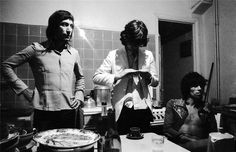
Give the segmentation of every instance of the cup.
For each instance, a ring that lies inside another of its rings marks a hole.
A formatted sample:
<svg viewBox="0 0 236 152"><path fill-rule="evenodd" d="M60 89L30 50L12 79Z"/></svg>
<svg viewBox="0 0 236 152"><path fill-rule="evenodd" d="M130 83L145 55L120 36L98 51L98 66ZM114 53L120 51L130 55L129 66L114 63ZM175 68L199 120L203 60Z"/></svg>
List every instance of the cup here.
<svg viewBox="0 0 236 152"><path fill-rule="evenodd" d="M160 135L153 135L151 138L152 142L151 140L152 144L152 152L163 152L164 150L164 145L165 137Z"/></svg>
<svg viewBox="0 0 236 152"><path fill-rule="evenodd" d="M140 129L139 127L131 127L130 130L129 136L132 137L140 137L141 136Z"/></svg>

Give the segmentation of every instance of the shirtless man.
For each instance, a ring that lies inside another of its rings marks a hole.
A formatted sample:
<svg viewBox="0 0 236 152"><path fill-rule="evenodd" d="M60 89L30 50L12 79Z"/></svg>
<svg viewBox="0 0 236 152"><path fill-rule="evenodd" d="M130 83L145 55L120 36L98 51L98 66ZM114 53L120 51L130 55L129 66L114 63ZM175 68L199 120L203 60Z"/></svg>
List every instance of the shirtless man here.
<svg viewBox="0 0 236 152"><path fill-rule="evenodd" d="M206 108L202 100L205 84L206 86L206 81L203 76L202 76L196 72L190 72L184 76L181 82L182 99L172 99L167 102L165 115L164 126L164 133L169 139L178 144L193 152L197 152L199 151L203 152L207 150L207 142L209 133L212 132L217 131L217 127L215 118L213 114Z"/></svg>

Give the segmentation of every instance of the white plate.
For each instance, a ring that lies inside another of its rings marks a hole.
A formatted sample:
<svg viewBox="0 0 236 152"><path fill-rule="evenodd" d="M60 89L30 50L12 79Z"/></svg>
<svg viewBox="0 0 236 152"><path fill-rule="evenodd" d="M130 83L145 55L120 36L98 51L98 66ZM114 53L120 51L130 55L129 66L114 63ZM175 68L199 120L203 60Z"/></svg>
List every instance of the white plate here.
<svg viewBox="0 0 236 152"><path fill-rule="evenodd" d="M94 131L75 129L52 129L54 130L49 130L37 133L33 138L35 141L45 146L48 146L54 148L73 148L84 147L93 144L99 140L100 139L100 135L93 132Z"/></svg>

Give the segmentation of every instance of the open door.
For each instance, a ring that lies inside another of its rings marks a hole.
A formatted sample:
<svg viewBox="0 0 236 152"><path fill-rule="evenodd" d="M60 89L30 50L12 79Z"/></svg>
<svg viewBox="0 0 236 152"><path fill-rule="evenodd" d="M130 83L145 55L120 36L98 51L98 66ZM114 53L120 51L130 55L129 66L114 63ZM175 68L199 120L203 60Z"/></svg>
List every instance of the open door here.
<svg viewBox="0 0 236 152"><path fill-rule="evenodd" d="M156 94L159 105L165 106L167 101L174 98L181 98L180 82L182 78L187 72L194 71L198 71L197 65L196 54L196 43L195 34L196 30L193 30L196 28L194 21L186 21L180 20L182 21L164 19L158 18L157 20L156 49L157 53L156 54L156 59L158 64L159 78L160 82L158 88L157 86Z"/></svg>

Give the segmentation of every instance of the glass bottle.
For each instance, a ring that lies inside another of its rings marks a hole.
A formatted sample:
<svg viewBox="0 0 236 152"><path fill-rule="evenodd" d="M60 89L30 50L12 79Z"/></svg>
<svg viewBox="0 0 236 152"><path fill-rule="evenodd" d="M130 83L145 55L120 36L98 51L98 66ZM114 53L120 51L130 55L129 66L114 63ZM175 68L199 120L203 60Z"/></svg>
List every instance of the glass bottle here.
<svg viewBox="0 0 236 152"><path fill-rule="evenodd" d="M106 101L101 103L101 109L102 107L101 111L101 115L102 117L107 116L108 113L107 108L107 102Z"/></svg>

